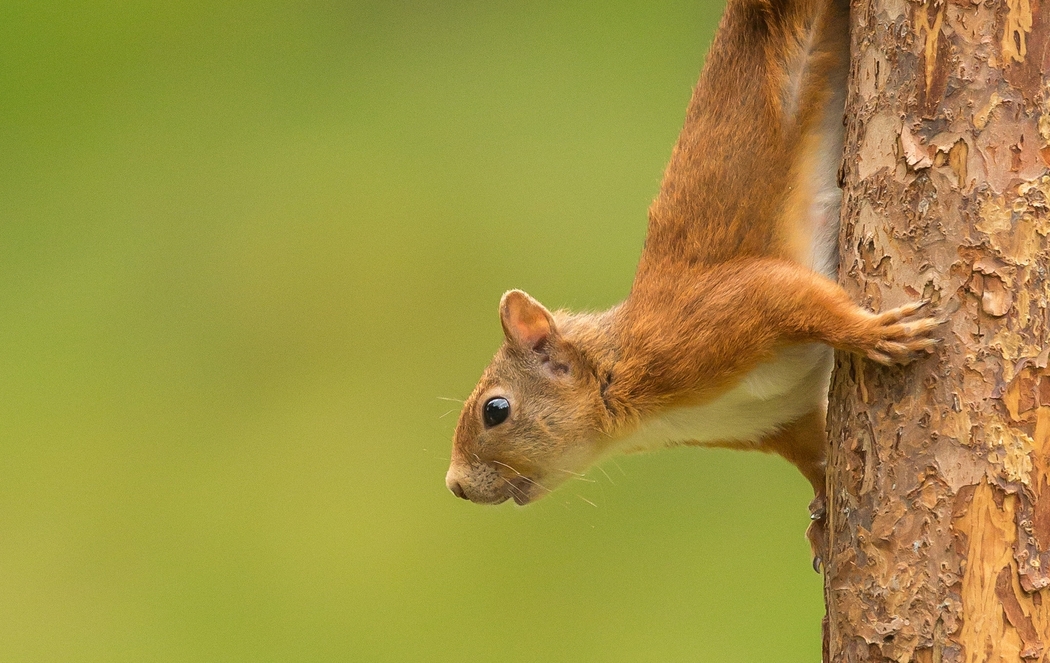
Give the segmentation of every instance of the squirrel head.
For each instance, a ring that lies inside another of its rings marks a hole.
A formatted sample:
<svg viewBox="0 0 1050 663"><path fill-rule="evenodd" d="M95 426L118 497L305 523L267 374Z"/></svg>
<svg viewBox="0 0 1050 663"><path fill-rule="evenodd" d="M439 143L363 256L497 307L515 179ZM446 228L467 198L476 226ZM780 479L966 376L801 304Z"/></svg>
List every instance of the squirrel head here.
<svg viewBox="0 0 1050 663"><path fill-rule="evenodd" d="M499 309L505 340L465 404L455 429L453 449L446 484L455 495L478 503L495 504L511 499L522 505L538 498L597 459L608 412L602 397L602 383L594 364L595 327L592 316L553 315L537 301L520 290L512 290L503 295Z"/></svg>

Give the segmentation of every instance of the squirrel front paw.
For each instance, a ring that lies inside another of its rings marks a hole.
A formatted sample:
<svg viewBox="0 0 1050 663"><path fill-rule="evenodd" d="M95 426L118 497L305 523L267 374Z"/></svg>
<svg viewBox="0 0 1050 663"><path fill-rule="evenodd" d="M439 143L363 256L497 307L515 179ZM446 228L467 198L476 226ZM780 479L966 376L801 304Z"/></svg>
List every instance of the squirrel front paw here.
<svg viewBox="0 0 1050 663"><path fill-rule="evenodd" d="M877 314L871 314L866 321L866 329L856 346L855 351L878 363L886 365L907 364L931 352L942 340L932 334L946 324L947 320L933 317L924 317L911 321L902 321L914 315L930 304L930 300L922 300Z"/></svg>

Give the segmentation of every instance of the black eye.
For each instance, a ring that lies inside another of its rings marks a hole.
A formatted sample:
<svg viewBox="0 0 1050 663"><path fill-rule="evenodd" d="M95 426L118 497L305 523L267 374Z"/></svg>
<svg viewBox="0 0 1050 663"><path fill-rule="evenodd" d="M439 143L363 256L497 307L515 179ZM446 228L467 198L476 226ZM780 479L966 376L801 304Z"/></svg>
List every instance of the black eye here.
<svg viewBox="0 0 1050 663"><path fill-rule="evenodd" d="M500 397L495 397L490 399L484 404L483 411L483 419L486 426L491 427L498 425L505 421L509 415L510 411L510 405L507 399Z"/></svg>

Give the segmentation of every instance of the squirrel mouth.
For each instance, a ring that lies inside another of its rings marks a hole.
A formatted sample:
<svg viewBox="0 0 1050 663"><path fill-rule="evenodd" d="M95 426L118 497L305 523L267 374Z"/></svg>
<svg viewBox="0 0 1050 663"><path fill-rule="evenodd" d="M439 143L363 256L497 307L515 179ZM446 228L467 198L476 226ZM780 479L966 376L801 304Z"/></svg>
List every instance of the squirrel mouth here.
<svg viewBox="0 0 1050 663"><path fill-rule="evenodd" d="M536 491L537 483L533 480L523 475L520 475L505 481L508 488L509 495L517 505L522 506L526 505L533 501L537 496Z"/></svg>

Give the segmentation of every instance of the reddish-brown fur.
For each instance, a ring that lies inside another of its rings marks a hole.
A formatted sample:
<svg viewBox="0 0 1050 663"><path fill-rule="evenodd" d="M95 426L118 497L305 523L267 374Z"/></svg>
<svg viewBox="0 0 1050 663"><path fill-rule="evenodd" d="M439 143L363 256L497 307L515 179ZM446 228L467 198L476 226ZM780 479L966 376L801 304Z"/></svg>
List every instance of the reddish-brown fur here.
<svg viewBox="0 0 1050 663"><path fill-rule="evenodd" d="M647 238L631 291L624 303L601 314L551 313L519 290L507 293L499 307L506 340L468 400L458 423L447 482L454 493L478 502L531 501L595 460L642 423L673 408L710 402L736 385L743 376L787 345L817 341L885 363L907 362L937 343L929 335L938 323L928 318L902 323L921 303L875 315L855 305L838 285L809 268L805 254L816 232L808 215L815 190L816 149L828 104L842 91L847 54L846 10L838 0L730 0L687 112L686 121L650 213ZM824 404L819 401L806 413L752 444L733 439L706 445L756 448L778 453L800 468L815 490L814 511L820 516L824 486ZM505 423L486 427L480 411L494 395L509 399L512 413ZM823 537L819 525L809 533L818 559Z"/></svg>

